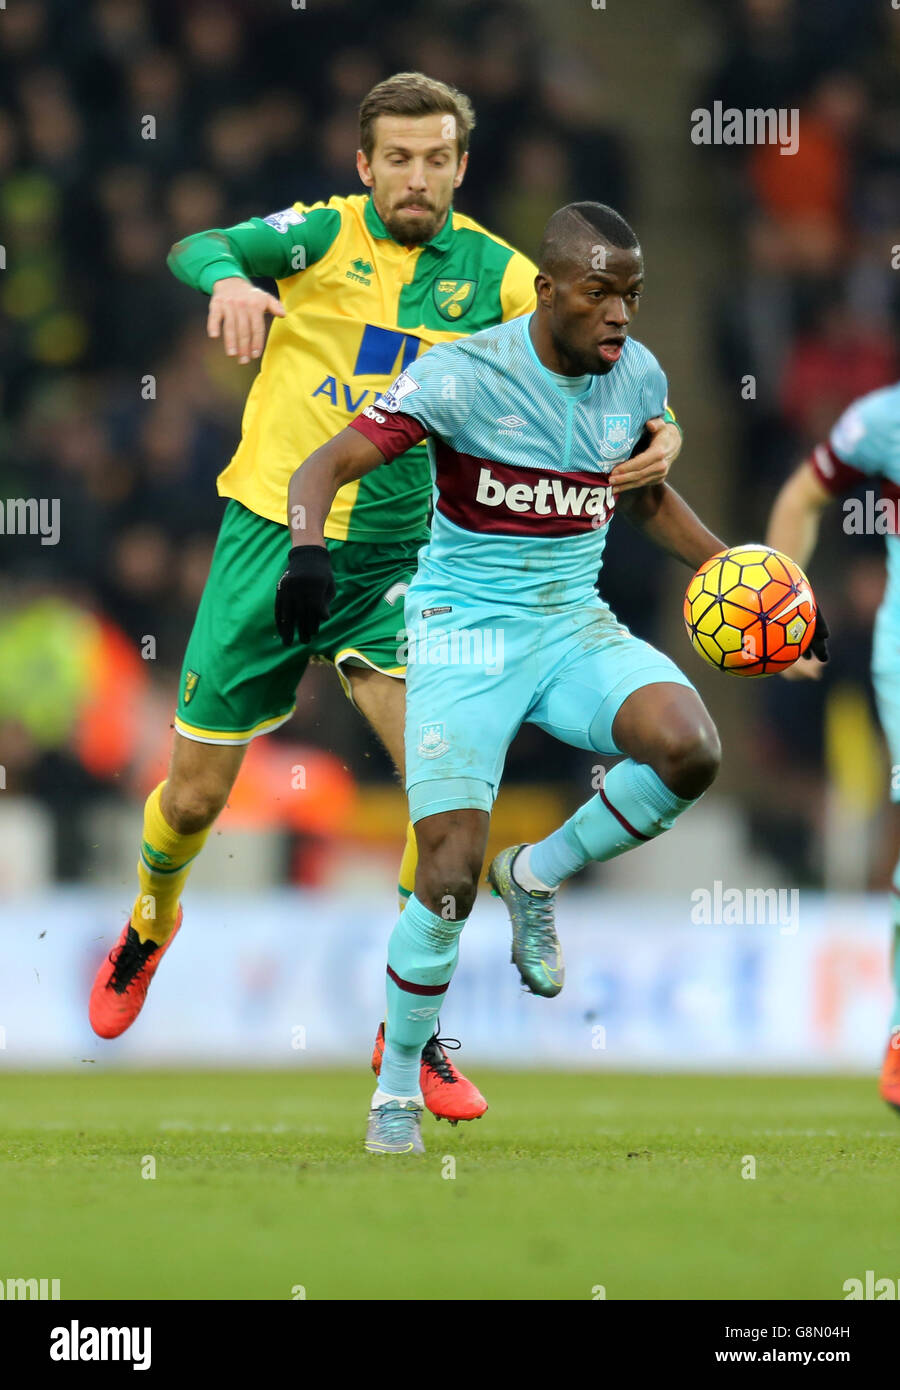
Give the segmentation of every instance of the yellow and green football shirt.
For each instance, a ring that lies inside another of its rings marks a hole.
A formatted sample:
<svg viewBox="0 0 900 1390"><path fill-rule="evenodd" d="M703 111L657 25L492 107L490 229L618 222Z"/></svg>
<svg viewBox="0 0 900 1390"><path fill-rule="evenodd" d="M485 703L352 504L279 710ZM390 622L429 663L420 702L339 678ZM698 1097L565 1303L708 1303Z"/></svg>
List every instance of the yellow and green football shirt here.
<svg viewBox="0 0 900 1390"><path fill-rule="evenodd" d="M245 405L240 446L218 480L218 491L265 518L285 524L289 477L308 455L342 429L406 367L427 349L534 310L536 265L472 219L451 209L441 230L430 242L408 249L391 238L369 195L351 195L309 205L298 203L280 213L188 237L173 248L168 264L181 280L208 293L224 276L274 277L287 317L273 319L261 364ZM383 468L339 489L324 529L330 539L366 542L426 538L431 494L430 471L424 444L417 445Z"/></svg>

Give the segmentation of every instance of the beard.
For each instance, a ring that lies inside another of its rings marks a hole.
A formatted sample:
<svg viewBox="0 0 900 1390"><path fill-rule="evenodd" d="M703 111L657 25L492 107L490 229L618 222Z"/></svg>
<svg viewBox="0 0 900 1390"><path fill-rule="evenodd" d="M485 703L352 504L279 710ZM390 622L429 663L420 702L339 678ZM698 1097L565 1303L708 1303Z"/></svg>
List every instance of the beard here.
<svg viewBox="0 0 900 1390"><path fill-rule="evenodd" d="M427 215L413 217L408 214L404 215L404 208L394 208L388 215L383 217L384 224L394 240L404 245L420 245L430 240L436 235L439 224L443 225L443 218L447 215L446 210L443 214L430 207Z"/></svg>

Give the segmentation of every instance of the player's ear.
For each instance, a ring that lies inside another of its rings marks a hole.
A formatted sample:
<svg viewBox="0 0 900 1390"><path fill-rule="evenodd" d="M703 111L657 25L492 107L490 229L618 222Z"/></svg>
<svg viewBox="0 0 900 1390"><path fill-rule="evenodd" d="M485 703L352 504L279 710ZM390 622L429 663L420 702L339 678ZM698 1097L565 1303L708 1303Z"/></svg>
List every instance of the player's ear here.
<svg viewBox="0 0 900 1390"><path fill-rule="evenodd" d="M460 160L453 184L454 189L458 188L461 184L467 167L468 159L468 151L465 152Z"/></svg>
<svg viewBox="0 0 900 1390"><path fill-rule="evenodd" d="M547 275L543 272L539 271L535 278L534 286L538 302L545 307L549 307L552 301L553 285L552 278Z"/></svg>
<svg viewBox="0 0 900 1390"><path fill-rule="evenodd" d="M374 178L372 173L370 164L362 149L358 149L356 159L357 170L362 183L367 187L372 187L374 183Z"/></svg>

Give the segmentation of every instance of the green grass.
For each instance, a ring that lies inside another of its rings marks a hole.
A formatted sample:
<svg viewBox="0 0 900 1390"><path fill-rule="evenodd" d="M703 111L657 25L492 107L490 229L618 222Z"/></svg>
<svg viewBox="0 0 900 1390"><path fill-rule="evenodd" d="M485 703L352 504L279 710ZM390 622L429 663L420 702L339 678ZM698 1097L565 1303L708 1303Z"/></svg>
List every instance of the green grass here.
<svg viewBox="0 0 900 1390"><path fill-rule="evenodd" d="M900 1126L865 1079L475 1073L492 1106L484 1120L454 1129L426 1117L424 1160L373 1158L360 1148L369 1088L364 1073L96 1073L67 1075L0 1074L0 1277L59 1277L64 1298L289 1299L298 1284L310 1299L590 1299L596 1284L611 1298L841 1298L845 1278L900 1275L897 1166ZM756 1179L740 1177L745 1155L756 1158ZM144 1156L156 1159L155 1180L140 1177ZM456 1159L456 1178L442 1178L447 1155Z"/></svg>

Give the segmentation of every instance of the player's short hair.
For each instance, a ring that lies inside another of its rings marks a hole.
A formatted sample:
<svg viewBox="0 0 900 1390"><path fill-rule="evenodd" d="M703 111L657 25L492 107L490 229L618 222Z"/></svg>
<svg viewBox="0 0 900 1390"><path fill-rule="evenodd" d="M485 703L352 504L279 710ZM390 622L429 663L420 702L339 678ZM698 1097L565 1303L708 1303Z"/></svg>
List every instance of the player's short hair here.
<svg viewBox="0 0 900 1390"><path fill-rule="evenodd" d="M470 134L475 125L474 109L468 97L453 86L427 76L419 72L401 72L381 81L366 95L359 108L360 132L360 145L367 159L371 159L375 146L375 120L382 115L421 117L434 114L445 114L454 116L458 159L462 159L468 148Z"/></svg>
<svg viewBox="0 0 900 1390"><path fill-rule="evenodd" d="M638 238L632 227L616 210L602 203L586 201L569 204L553 213L545 228L538 256L539 270L551 275L557 275L584 260L586 245L592 238L621 249L631 249L639 246Z"/></svg>

